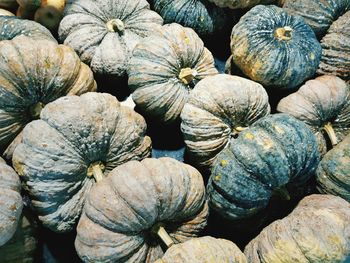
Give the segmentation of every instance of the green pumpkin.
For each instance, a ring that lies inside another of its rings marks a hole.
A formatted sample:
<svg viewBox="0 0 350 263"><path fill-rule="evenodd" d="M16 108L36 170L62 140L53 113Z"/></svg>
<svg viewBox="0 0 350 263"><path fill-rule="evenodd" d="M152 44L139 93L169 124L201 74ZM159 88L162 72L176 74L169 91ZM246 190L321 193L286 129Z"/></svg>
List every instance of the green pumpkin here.
<svg viewBox="0 0 350 263"><path fill-rule="evenodd" d="M218 6L224 8L222 7L227 7L233 9L250 8L256 5L261 4L274 4L274 3L278 4L282 1L280 0L209 0L209 1L214 3Z"/></svg>

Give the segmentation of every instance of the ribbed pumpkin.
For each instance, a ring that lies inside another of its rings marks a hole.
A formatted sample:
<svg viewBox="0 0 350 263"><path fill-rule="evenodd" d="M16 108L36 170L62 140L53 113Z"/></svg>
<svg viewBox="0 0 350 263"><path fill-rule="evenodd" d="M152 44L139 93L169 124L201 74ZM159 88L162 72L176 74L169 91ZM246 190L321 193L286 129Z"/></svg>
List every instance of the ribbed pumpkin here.
<svg viewBox="0 0 350 263"><path fill-rule="evenodd" d="M15 232L22 212L23 205L22 198L20 194L21 186L19 178L15 171L9 166L5 162L1 157L0 160L0 212L0 246L4 245L9 239L11 239Z"/></svg>
<svg viewBox="0 0 350 263"><path fill-rule="evenodd" d="M15 150L13 157L13 166L23 179L25 189L29 194L34 207L44 225L54 231L59 232L66 232L72 230L80 216L87 194L95 182L103 179L104 175L118 165L133 159L141 159L149 156L151 144L150 138L145 136L146 124L143 118L131 109L121 106L116 98L108 94L91 92L79 96L69 96L63 97L45 106L41 113L40 120L33 121L26 126L23 132L23 140Z"/></svg>
<svg viewBox="0 0 350 263"><path fill-rule="evenodd" d="M156 119L160 122L169 123L179 120L182 109L192 89L201 79L218 73L214 64L214 59L211 53L204 45L202 41L194 31L190 28L183 27L178 24L174 23L172 24L164 25L157 33L145 39L137 45L133 52L128 71L129 79L129 87L133 91L132 98L143 114L150 116Z"/></svg>
<svg viewBox="0 0 350 263"><path fill-rule="evenodd" d="M174 159L164 157L159 159L147 158L140 162L136 161L131 161L117 167L103 180L94 186L89 194L84 208L84 212L78 224L75 245L78 254L84 262L146 262L152 263L163 255L161 239L168 247L174 243L183 242L198 235L201 230L205 227L208 214L208 209L205 192L205 188L201 174L195 169Z"/></svg>
<svg viewBox="0 0 350 263"><path fill-rule="evenodd" d="M185 242L180 244L174 245L167 250L163 257L154 263L182 263L186 262L197 263L247 263L245 256L236 245L232 242L228 240L222 239L218 239L208 236L204 236L206 237L194 238L189 240Z"/></svg>
<svg viewBox="0 0 350 263"><path fill-rule="evenodd" d="M41 109L48 103L62 96L74 94L81 94L96 89L96 84L94 80L92 72L89 67L82 63L79 58L73 50L67 46L57 44L50 40L34 40L25 36L19 36L12 40L8 40L0 41L0 86L0 152L3 153L13 140L19 135L26 124L39 117ZM11 157L12 153L12 149L16 145L12 145L9 149L8 155Z"/></svg>
<svg viewBox="0 0 350 263"><path fill-rule="evenodd" d="M315 263L321 262L324 263L349 262L345 260L350 253L350 204L346 201L338 197L330 195L312 195L304 198L293 211L290 215L280 220L274 222L262 230L262 232L247 245L244 252L247 257L248 262L253 263L281 263L279 262L302 263L306 262Z"/></svg>
<svg viewBox="0 0 350 263"><path fill-rule="evenodd" d="M330 141L332 145L336 145L339 142L350 132L350 89L344 81L335 76L327 75L306 82L297 92L291 94L280 101L277 106L278 111L290 114L309 125L312 129L317 137L320 151L323 155L327 150L327 141Z"/></svg>
<svg viewBox="0 0 350 263"><path fill-rule="evenodd" d="M77 0L67 4L64 17L60 24L59 31L60 39L66 44L74 48L84 62L90 65L93 71L102 75L111 75L120 76L125 75L127 66L133 49L140 40L153 32L158 27L162 24L163 20L157 13L149 9L149 5L146 0L113 0L109 1L99 0Z"/></svg>
<svg viewBox="0 0 350 263"><path fill-rule="evenodd" d="M268 101L268 96L264 88L260 84L250 80L235 76L219 74L214 76L210 76L200 81L191 92L190 96L181 113L181 130L183 134L187 150L192 162L201 167L210 167L218 153L219 153L225 148L232 137L238 136L239 132L245 129L260 118L270 114L270 107Z"/></svg>
<svg viewBox="0 0 350 263"><path fill-rule="evenodd" d="M287 187L292 189L297 186L302 185L313 175L319 162L319 154L316 139L311 130L302 122L287 114L274 114L260 119L249 128L241 132L237 139L232 139L227 147L219 154L214 162L207 188L210 207L226 218L234 220L249 217L267 206L273 193Z"/></svg>
<svg viewBox="0 0 350 263"><path fill-rule="evenodd" d="M208 0L211 2L215 3L217 6L222 7L227 7L232 9L249 8L259 4L272 4L275 2L279 2L276 0Z"/></svg>
<svg viewBox="0 0 350 263"><path fill-rule="evenodd" d="M350 10L342 16L332 24L327 33L321 40L322 52L322 56L320 64L317 73L322 74L332 74L337 76L343 79L348 82L350 81L350 19Z"/></svg>
<svg viewBox="0 0 350 263"><path fill-rule="evenodd" d="M295 15L299 15L303 17L306 23L310 25L316 34L317 35L322 37L326 32L333 22L350 9L350 0L328 0L324 1L316 0L285 0L283 7L288 13Z"/></svg>
<svg viewBox="0 0 350 263"><path fill-rule="evenodd" d="M315 74L318 67L321 56L321 46L312 30L304 21L301 17L288 15L283 9L272 5L268 6L258 5L249 10L232 29L231 38L231 49L233 61L240 69L243 73L253 80L259 82L264 85L284 89L290 89L295 88L307 79L311 77Z"/></svg>
<svg viewBox="0 0 350 263"><path fill-rule="evenodd" d="M337 195L346 200L350 203L350 133L346 138L326 154L322 159L318 167L316 172L317 176L317 188L321 193Z"/></svg>

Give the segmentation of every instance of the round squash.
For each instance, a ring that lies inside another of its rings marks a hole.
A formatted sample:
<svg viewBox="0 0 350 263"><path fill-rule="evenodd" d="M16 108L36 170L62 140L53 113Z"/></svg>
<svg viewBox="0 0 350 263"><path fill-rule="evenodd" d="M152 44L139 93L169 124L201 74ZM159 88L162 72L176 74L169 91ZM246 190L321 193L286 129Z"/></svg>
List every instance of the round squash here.
<svg viewBox="0 0 350 263"><path fill-rule="evenodd" d="M110 1L98 0L77 0L67 4L65 11L64 17L60 23L59 32L60 39L66 44L74 48L79 55L83 62L89 64L93 71L102 75L122 76L126 74L126 70L132 51L139 41L150 34L163 23L163 19L155 12L150 10L147 0L114 0Z"/></svg>
<svg viewBox="0 0 350 263"><path fill-rule="evenodd" d="M350 131L350 87L342 80L336 76L326 75L306 82L297 92L291 94L280 101L277 106L277 111L287 113L304 122L310 126L317 137L320 151L324 155L327 151L327 141L330 141L333 146L342 140Z"/></svg>
<svg viewBox="0 0 350 263"><path fill-rule="evenodd" d="M268 6L259 5L254 7L243 16L237 24L233 27L231 35L231 46L232 58L234 62L243 73L253 80L259 82L264 85L284 89L293 89L315 74L319 64L322 52L321 46L312 30L304 21L301 17L288 15L283 9L272 5Z"/></svg>
<svg viewBox="0 0 350 263"><path fill-rule="evenodd" d="M270 113L270 106L268 102L268 96L264 88L259 83L240 77L223 74L219 74L214 76L210 76L200 81L192 91L185 105L181 114L181 130L183 134L187 151L192 162L201 167L210 167L216 157L227 145L230 139L237 136L242 131L259 119Z"/></svg>
<svg viewBox="0 0 350 263"><path fill-rule="evenodd" d="M290 215L280 220L274 222L262 230L262 232L247 245L244 252L247 257L248 262L255 263L281 263L279 262L302 263L306 262L315 263L321 262L323 263L346 262L346 258L350 253L350 204L346 201L338 197L330 195L312 195L304 198L293 211Z"/></svg>
<svg viewBox="0 0 350 263"><path fill-rule="evenodd" d="M192 89L201 79L218 73L214 64L214 59L210 51L204 47L203 42L194 31L190 28L183 27L178 24L174 23L165 25L155 34L145 39L137 45L133 52L128 69L129 81L128 79L129 86L132 92L132 98L143 114L152 117L160 122L169 123L179 120L182 109Z"/></svg>
<svg viewBox="0 0 350 263"><path fill-rule="evenodd" d="M233 9L251 8L252 7L259 4L272 4L276 2L281 2L281 0L209 0L209 1L214 3L218 6L224 8L222 7L227 7Z"/></svg>
<svg viewBox="0 0 350 263"><path fill-rule="evenodd" d="M150 154L151 142L149 137L145 136L146 124L141 115L126 107L122 107L116 98L109 94L89 92L80 96L69 96L63 97L45 106L40 115L41 119L29 123L24 129L22 143L14 150L13 161L14 167L24 181L24 188L29 194L34 207L44 225L54 231L59 232L66 232L72 230L80 216L87 194L95 182L100 180L116 166L129 160L146 158Z"/></svg>
<svg viewBox="0 0 350 263"><path fill-rule="evenodd" d="M348 11L332 24L327 33L321 41L322 51L322 56L320 64L317 73L322 74L332 74L337 76L350 83L350 29L350 11Z"/></svg>
<svg viewBox="0 0 350 263"><path fill-rule="evenodd" d="M19 178L15 171L9 166L6 163L1 157L0 160L0 212L0 246L4 245L7 241L11 239L15 232L22 212L23 205L22 198L20 194L21 186Z"/></svg>
<svg viewBox="0 0 350 263"><path fill-rule="evenodd" d="M174 243L183 242L198 235L201 230L205 227L208 214L204 183L201 174L195 169L188 165L171 158L165 157L157 159L148 158L141 161L131 161L121 165L111 171L107 177L91 189L84 207L84 211L78 225L75 246L79 256L85 262L146 262L152 263L163 255L162 244L170 246Z"/></svg>
<svg viewBox="0 0 350 263"><path fill-rule="evenodd" d="M317 177L317 189L322 193L328 194L332 194L340 197L350 202L350 133L346 138L326 154L322 159L316 171Z"/></svg>
<svg viewBox="0 0 350 263"><path fill-rule="evenodd" d="M320 159L315 136L309 128L302 122L287 114L274 114L260 119L249 128L241 132L237 139L232 139L229 144L217 157L213 165L207 188L210 207L226 218L233 220L250 217L267 206L272 195L277 192L285 193L286 188L295 188L304 184L314 174Z"/></svg>
<svg viewBox="0 0 350 263"><path fill-rule="evenodd" d="M0 19L1 17L2 16L15 16L13 13L4 9L0 8Z"/></svg>

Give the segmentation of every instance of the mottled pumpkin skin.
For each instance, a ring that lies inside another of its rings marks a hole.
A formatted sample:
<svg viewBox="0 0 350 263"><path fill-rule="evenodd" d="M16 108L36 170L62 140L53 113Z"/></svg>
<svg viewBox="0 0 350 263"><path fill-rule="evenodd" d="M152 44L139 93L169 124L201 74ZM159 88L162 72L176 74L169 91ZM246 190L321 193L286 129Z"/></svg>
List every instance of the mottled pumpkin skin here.
<svg viewBox="0 0 350 263"><path fill-rule="evenodd" d="M0 246L4 245L14 234L16 230L22 210L23 206L22 198L20 194L21 188L19 177L13 169L5 163L5 162L1 157L0 159L0 218Z"/></svg>
<svg viewBox="0 0 350 263"><path fill-rule="evenodd" d="M94 178L88 174L93 163L102 162L101 170L107 173L117 166L132 159L141 159L150 155L151 141L149 137L145 136L146 124L141 115L126 107L122 107L115 97L108 94L91 92L79 96L67 96L50 103L42 110L40 119L30 123L24 128L22 143L14 150L13 163L15 169L22 177L25 189L29 194L33 205L40 219L45 226L56 232L66 232L72 230L79 218L87 194L95 182Z"/></svg>
<svg viewBox="0 0 350 263"><path fill-rule="evenodd" d="M322 193L328 194L332 194L340 197L350 202L350 134L346 138L326 154L322 159L318 167L316 172L317 176L317 189Z"/></svg>
<svg viewBox="0 0 350 263"><path fill-rule="evenodd" d="M317 71L318 74L332 74L337 76L343 79L348 82L350 81L350 18L350 11L348 11L332 24L327 33L321 40L322 52L322 56L321 61L319 67Z"/></svg>
<svg viewBox="0 0 350 263"><path fill-rule="evenodd" d="M272 0L209 0L209 1L214 3L218 6L224 8L222 7L227 7L233 9L249 8L260 4L272 4L278 1Z"/></svg>
<svg viewBox="0 0 350 263"><path fill-rule="evenodd" d="M316 73L322 53L321 46L312 30L304 21L301 17L288 15L283 9L272 5L268 6L259 5L254 7L243 16L237 24L233 27L231 35L231 46L232 58L234 62L240 69L243 73L253 80L259 82L265 86L270 86L282 89L290 89L295 88L307 79L311 77ZM290 35L278 36L279 30L287 30L291 30Z"/></svg>
<svg viewBox="0 0 350 263"><path fill-rule="evenodd" d="M304 122L309 125L317 137L320 152L324 155L327 151L327 137L325 136L323 131L326 124L330 124L334 130L337 141L340 142L350 131L350 87L342 80L336 76L326 75L315 78L317 79L307 81L297 92L291 94L280 101L277 106L277 111L287 113Z"/></svg>
<svg viewBox="0 0 350 263"><path fill-rule="evenodd" d="M214 59L211 53L204 45L202 41L195 32L190 28L183 27L178 24L174 23L172 24L164 25L157 33L145 39L141 43L137 45L133 52L128 71L129 79L129 87L133 93L132 98L136 104L144 114L153 117L161 122L170 123L179 119L183 107L187 100L193 86L207 76L218 74L214 64ZM187 68L196 71L196 75L186 84L180 78L181 70Z"/></svg>
<svg viewBox="0 0 350 263"><path fill-rule="evenodd" d="M191 92L181 114L181 129L186 144L186 148L191 159L195 164L201 167L210 167L218 153L220 153L227 145L231 137L237 135L241 128L246 128L259 119L270 113L270 106L268 102L268 96L264 88L260 84L245 78L223 74L219 74L214 76L210 76L200 81Z"/></svg>
<svg viewBox="0 0 350 263"><path fill-rule="evenodd" d="M237 139L232 139L229 144L217 157L214 163L207 188L210 207L226 218L234 220L248 217L256 213L266 207L271 197L274 190L284 186L293 187L304 184L314 173L320 160L316 139L311 130L302 122L287 114L274 114L260 119L256 122L248 129L240 133Z"/></svg>
<svg viewBox="0 0 350 263"><path fill-rule="evenodd" d="M350 203L338 197L331 195L312 195L304 198L293 211L290 215L280 220L274 222L262 230L262 232L247 245L244 252L247 257L248 262L255 263L278 263L282 262L289 263L340 263L345 261L350 252Z"/></svg>
<svg viewBox="0 0 350 263"><path fill-rule="evenodd" d="M84 63L89 64L93 71L102 75L122 76L126 74L126 69L133 49L140 40L150 34L163 23L162 18L155 12L150 10L147 0L111 0L107 1L101 0L78 0L67 3L64 16L60 24L59 31L60 39L66 44L74 48ZM108 29L108 22L114 19L119 19L123 24L124 30Z"/></svg>
<svg viewBox="0 0 350 263"><path fill-rule="evenodd" d="M84 208L84 212L78 224L75 246L79 256L85 262L146 262L152 263L163 255L163 251L160 245L161 241L150 233L153 226L161 223L175 243L182 242L197 236L201 230L205 227L208 214L204 183L201 175L195 168L171 158L164 157L157 159L147 158L140 162L136 161L131 161L117 167L103 180L94 186L89 194Z"/></svg>
<svg viewBox="0 0 350 263"><path fill-rule="evenodd" d="M218 239L208 236L204 236L206 237L194 238L189 240L185 242L180 244L174 245L167 250L163 257L154 263L182 263L186 262L197 263L247 263L245 256L236 245L232 242L228 240L222 239Z"/></svg>
<svg viewBox="0 0 350 263"><path fill-rule="evenodd" d="M349 10L350 10L350 0L326 0L322 1L318 0L285 0L283 7L287 12L294 15L298 15L302 16L307 24L313 29L317 36L323 36L335 20Z"/></svg>
<svg viewBox="0 0 350 263"><path fill-rule="evenodd" d="M190 1L186 0L153 0L152 8L162 16L166 24L175 22L187 27L194 29L199 36L206 36L211 35L220 31L228 21L228 17L226 13L220 8L206 1L198 0L194 0Z"/></svg>

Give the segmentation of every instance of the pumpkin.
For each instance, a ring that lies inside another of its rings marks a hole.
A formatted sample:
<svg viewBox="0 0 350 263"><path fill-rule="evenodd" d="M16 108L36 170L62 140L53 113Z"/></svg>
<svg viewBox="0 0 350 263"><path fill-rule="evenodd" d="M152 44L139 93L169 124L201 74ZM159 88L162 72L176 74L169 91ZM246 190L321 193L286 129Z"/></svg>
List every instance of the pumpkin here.
<svg viewBox="0 0 350 263"><path fill-rule="evenodd" d="M272 195L279 192L287 196L286 189L301 186L313 175L319 162L319 154L316 139L311 130L302 122L287 114L274 114L262 118L240 133L237 139L232 139L228 145L217 157L213 165L207 188L210 207L226 218L233 220L250 217L267 206Z"/></svg>
<svg viewBox="0 0 350 263"><path fill-rule="evenodd" d="M81 58L83 62L89 64L94 72L103 75L111 75L120 77L126 74L126 70L132 51L139 41L150 34L158 27L162 24L163 20L156 12L150 10L147 0L118 0L106 1L100 0L96 1L90 0L77 0L67 4L65 11L64 17L60 23L59 32L60 39L66 44L74 48Z"/></svg>
<svg viewBox="0 0 350 263"><path fill-rule="evenodd" d="M191 28L184 27L175 23L171 23L163 26L157 33L145 39L135 47L131 58L128 70L129 79L128 84L132 92L132 97L135 103L143 114L153 118L162 123L168 124L179 120L182 109L192 89L201 79L218 73L214 64L214 59L210 51L204 47L203 42Z"/></svg>
<svg viewBox="0 0 350 263"><path fill-rule="evenodd" d="M80 94L96 89L96 84L93 78L93 75L89 67L82 63L74 51L70 47L63 45L58 45L51 40L35 40L25 36L19 36L12 40L8 40L0 41L0 78L0 151L2 154L10 144L19 135L26 124L39 117L41 109L48 103L62 96L69 94ZM3 27L8 37L15 36L18 32L6 29L6 25L12 29L18 20L7 18L7 22ZM36 34L42 36L46 34L37 32ZM11 157L12 153L8 153L7 156ZM14 146L10 146L11 150Z"/></svg>
<svg viewBox="0 0 350 263"><path fill-rule="evenodd" d="M306 82L297 92L291 94L280 101L277 106L278 111L290 114L309 125L312 129L317 137L320 151L324 155L327 151L327 141L330 141L333 146L342 140L350 131L350 89L344 81L335 76L325 75Z"/></svg>
<svg viewBox="0 0 350 263"><path fill-rule="evenodd" d="M233 9L249 8L259 4L272 4L276 2L278 3L282 1L280 0L236 0L209 0L209 1L214 3L218 6L224 8L222 7L227 7Z"/></svg>
<svg viewBox="0 0 350 263"><path fill-rule="evenodd" d="M330 195L312 195L304 198L293 211L293 212L283 219L274 222L262 230L260 234L255 238L245 247L244 252L247 257L248 262L255 263L270 262L268 263L287 262L299 263L306 262L314 263L319 262L325 263L346 262L346 259L350 252L350 204L346 201L338 197Z"/></svg>
<svg viewBox="0 0 350 263"><path fill-rule="evenodd" d="M0 17L3 16L16 16L14 14L9 11L8 11L4 9L0 8Z"/></svg>
<svg viewBox="0 0 350 263"><path fill-rule="evenodd" d="M326 154L322 159L316 171L317 177L317 188L321 193L337 195L346 200L350 203L350 133L346 138Z"/></svg>
<svg viewBox="0 0 350 263"><path fill-rule="evenodd" d="M0 8L6 9L7 10L11 10L17 7L18 5L16 1L17 0L0 0Z"/></svg>
<svg viewBox="0 0 350 263"><path fill-rule="evenodd" d="M238 247L232 242L228 240L217 238L219 239L209 236L203 236L205 237L195 238L191 239L183 243L171 246L166 252L163 257L154 263L184 263L182 262L201 263L248 263L244 255Z"/></svg>
<svg viewBox="0 0 350 263"><path fill-rule="evenodd" d="M170 246L175 243L182 242L198 235L201 230L205 227L208 214L204 183L201 175L195 168L171 158L165 157L157 159L148 158L141 161L130 161L112 170L107 177L92 188L89 194L85 205L83 214L78 224L75 245L78 255L85 262L153 262L164 254L160 245Z"/></svg>
<svg viewBox="0 0 350 263"><path fill-rule="evenodd" d="M175 22L184 26L189 27L195 30L195 32L201 36L206 36L215 34L222 30L227 23L229 18L223 9L219 8L212 4L207 1L197 0L190 1L184 0L153 0L152 8L164 18L164 23L168 24Z"/></svg>
<svg viewBox="0 0 350 263"><path fill-rule="evenodd" d="M1 157L0 160L0 190L1 188L0 197L0 236L0 246L4 245L14 234L16 230L22 210L23 206L22 198L20 194L21 186L19 178L15 171L9 166L5 162Z"/></svg>
<svg viewBox="0 0 350 263"><path fill-rule="evenodd" d="M298 15L302 16L307 24L311 26L315 33L319 36L323 36L334 21L336 20L347 11L350 10L350 0L333 0L329 1L311 0L285 0L283 7L287 12L294 15Z"/></svg>
<svg viewBox="0 0 350 263"><path fill-rule="evenodd" d="M301 17L288 15L283 9L272 5L268 6L259 5L254 7L246 13L232 29L231 38L231 46L232 58L236 66L247 76L253 80L259 82L264 85L282 89L293 89L315 74L319 64L322 52L321 46L312 30L304 21Z"/></svg>
<svg viewBox="0 0 350 263"><path fill-rule="evenodd" d="M349 31L350 25L350 11L348 11L332 24L327 33L321 40L322 52L322 56L317 73L322 74L332 74L337 76L343 79L348 82L350 82L350 35Z"/></svg>
<svg viewBox="0 0 350 263"><path fill-rule="evenodd" d="M232 137L238 136L239 132L245 129L260 118L270 114L270 107L268 101L268 96L264 88L259 83L240 77L223 74L219 74L214 76L210 76L200 81L192 91L185 105L181 114L181 130L183 134L187 151L190 157L191 161L200 167L210 167L218 154L226 147Z"/></svg>
<svg viewBox="0 0 350 263"><path fill-rule="evenodd" d="M46 105L41 112L40 119L29 123L24 129L22 143L14 150L13 161L14 167L24 181L24 187L30 196L33 206L44 226L56 232L67 232L73 229L80 215L87 194L95 182L103 179L104 175L118 165L133 159L142 159L150 155L151 139L145 135L147 125L141 116L127 107L122 107L116 98L109 94L89 92L80 96L66 96Z"/></svg>

